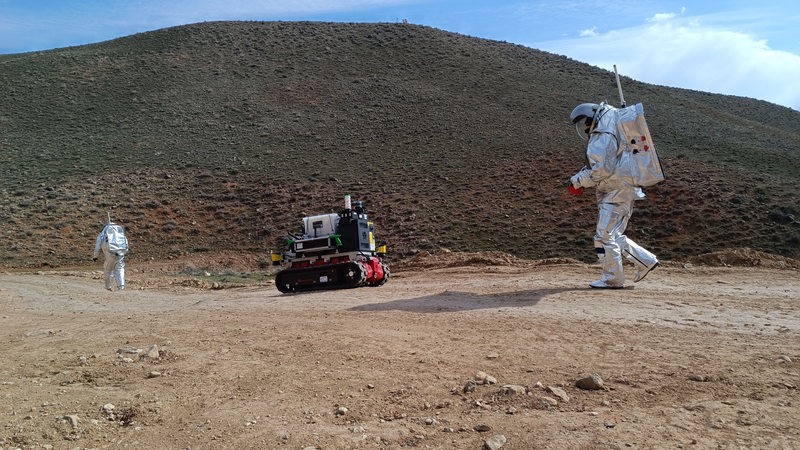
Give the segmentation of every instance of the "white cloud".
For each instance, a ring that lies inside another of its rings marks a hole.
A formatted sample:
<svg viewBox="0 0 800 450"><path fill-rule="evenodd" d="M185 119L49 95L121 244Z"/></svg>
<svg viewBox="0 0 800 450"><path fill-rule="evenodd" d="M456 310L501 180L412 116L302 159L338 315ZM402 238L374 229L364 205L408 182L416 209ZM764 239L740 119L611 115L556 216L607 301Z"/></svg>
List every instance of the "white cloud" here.
<svg viewBox="0 0 800 450"><path fill-rule="evenodd" d="M656 14L652 17L646 20L649 22L660 22L669 20L675 18L676 15L673 13L660 13Z"/></svg>
<svg viewBox="0 0 800 450"><path fill-rule="evenodd" d="M592 27L592 28L581 31L580 34L581 37L589 37L596 36L598 35L597 28L598 27Z"/></svg>
<svg viewBox="0 0 800 450"><path fill-rule="evenodd" d="M679 20L658 13L644 25L602 33L588 39L580 38L539 43L535 47L611 70L616 63L620 73L648 83L756 98L765 100L800 110L800 85L794 81L800 72L800 55L771 49L766 41L747 34L698 24L696 19Z"/></svg>

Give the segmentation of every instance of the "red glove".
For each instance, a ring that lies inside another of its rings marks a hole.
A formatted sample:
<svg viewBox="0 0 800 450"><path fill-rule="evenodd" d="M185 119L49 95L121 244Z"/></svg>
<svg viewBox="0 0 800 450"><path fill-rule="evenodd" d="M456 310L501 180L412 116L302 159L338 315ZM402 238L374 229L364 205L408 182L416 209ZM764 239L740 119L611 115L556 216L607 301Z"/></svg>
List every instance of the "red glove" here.
<svg viewBox="0 0 800 450"><path fill-rule="evenodd" d="M568 188L570 194L575 196L579 196L583 194L584 192L584 188L582 187L576 188L572 185L570 184Z"/></svg>

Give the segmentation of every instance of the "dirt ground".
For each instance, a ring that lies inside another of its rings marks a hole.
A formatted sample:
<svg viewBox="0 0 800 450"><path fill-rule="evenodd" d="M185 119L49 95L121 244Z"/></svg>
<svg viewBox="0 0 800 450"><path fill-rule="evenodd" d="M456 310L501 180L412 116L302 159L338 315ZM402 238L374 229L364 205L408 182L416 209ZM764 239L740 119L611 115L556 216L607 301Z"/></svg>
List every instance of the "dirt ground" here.
<svg viewBox="0 0 800 450"><path fill-rule="evenodd" d="M385 286L283 296L268 281L231 287L204 281L204 274L187 275L166 266L129 261L126 291L106 292L95 268L0 273L0 449L229 449L364 449L383 448L466 449L613 449L800 448L800 271L765 267L715 267L684 263L665 263L636 286L618 291L592 291L586 284L597 276L598 267L573 261L503 262L464 258L453 264L398 264ZM576 385L594 373L595 385Z"/></svg>

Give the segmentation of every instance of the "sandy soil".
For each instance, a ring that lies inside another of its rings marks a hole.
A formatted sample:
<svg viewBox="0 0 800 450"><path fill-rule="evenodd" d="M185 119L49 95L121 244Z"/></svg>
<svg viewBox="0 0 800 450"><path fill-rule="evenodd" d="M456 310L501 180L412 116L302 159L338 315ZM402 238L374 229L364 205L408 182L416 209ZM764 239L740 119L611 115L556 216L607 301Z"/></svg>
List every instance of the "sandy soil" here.
<svg viewBox="0 0 800 450"><path fill-rule="evenodd" d="M800 278L798 270L665 264L634 287L618 291L593 291L585 285L597 275L598 267L569 261L498 265L474 263L443 268L399 266L383 287L284 295L268 284L214 290L199 277L190 278L129 263L127 291L105 292L97 272L85 270L0 273L0 426L0 448L53 449L133 448L196 449L236 448L337 449L408 448L459 449L800 448ZM581 389L575 383L594 373L602 379L600 389Z"/></svg>

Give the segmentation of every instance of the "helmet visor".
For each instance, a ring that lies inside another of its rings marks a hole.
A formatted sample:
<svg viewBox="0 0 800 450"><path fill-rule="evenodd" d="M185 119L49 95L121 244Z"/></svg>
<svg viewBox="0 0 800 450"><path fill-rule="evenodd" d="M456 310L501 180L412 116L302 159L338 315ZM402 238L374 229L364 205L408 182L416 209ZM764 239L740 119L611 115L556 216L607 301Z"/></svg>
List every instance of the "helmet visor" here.
<svg viewBox="0 0 800 450"><path fill-rule="evenodd" d="M587 140L590 133L593 127L593 117L583 116L582 118L578 118L575 123L575 128L578 135L582 140Z"/></svg>

